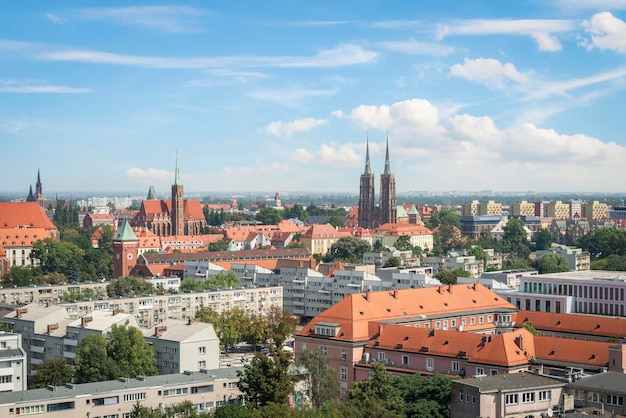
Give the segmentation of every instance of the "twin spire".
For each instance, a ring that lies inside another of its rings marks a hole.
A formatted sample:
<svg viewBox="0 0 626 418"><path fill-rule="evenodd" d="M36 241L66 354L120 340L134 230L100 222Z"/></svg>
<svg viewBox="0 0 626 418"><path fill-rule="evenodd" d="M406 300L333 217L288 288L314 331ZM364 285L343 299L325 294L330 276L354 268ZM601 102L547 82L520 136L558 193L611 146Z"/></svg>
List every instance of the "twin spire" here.
<svg viewBox="0 0 626 418"><path fill-rule="evenodd" d="M180 185L180 178L178 160L178 155L176 152L176 159L175 174L175 178L174 185Z"/></svg>
<svg viewBox="0 0 626 418"><path fill-rule="evenodd" d="M388 131L387 134L386 145L386 149L385 166L383 174L388 175L392 174L391 172L389 154L389 142ZM364 174L368 175L372 174L371 170L369 150L369 137L367 133L366 152L366 156L365 169Z"/></svg>

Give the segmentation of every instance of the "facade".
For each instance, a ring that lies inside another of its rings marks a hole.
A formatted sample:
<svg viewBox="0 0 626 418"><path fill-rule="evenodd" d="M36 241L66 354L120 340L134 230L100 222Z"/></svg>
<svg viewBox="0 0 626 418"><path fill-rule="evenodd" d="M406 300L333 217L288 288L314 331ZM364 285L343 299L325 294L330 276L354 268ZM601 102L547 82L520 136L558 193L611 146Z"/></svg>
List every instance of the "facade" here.
<svg viewBox="0 0 626 418"><path fill-rule="evenodd" d="M168 319L163 322L149 329L142 330L145 339L154 349L159 374L181 373L185 371L196 371L219 368L220 350L219 341L212 324L200 322L191 319L186 321L172 319Z"/></svg>
<svg viewBox="0 0 626 418"><path fill-rule="evenodd" d="M516 202L510 205L510 215L515 216L535 216L535 207L534 203L530 203L526 201L522 201L520 202Z"/></svg>
<svg viewBox="0 0 626 418"><path fill-rule="evenodd" d="M461 225L461 231L464 236L467 236L472 239L480 237L481 233L485 231L490 233L493 228L501 221L501 216L462 216L460 221Z"/></svg>
<svg viewBox="0 0 626 418"><path fill-rule="evenodd" d="M618 206L616 206L611 209L608 210L608 214L610 219L613 220L625 220L626 218L626 207L622 206L616 207Z"/></svg>
<svg viewBox="0 0 626 418"><path fill-rule="evenodd" d="M332 245L342 237L352 236L347 232L337 231L331 224L315 224L310 226L308 230L303 233L300 240L303 246L309 250L311 254L326 254L330 249Z"/></svg>
<svg viewBox="0 0 626 418"><path fill-rule="evenodd" d="M515 319L517 325L522 326L527 323L533 324L534 328L543 335L559 337L580 340L603 341L618 341L621 343L626 343L626 318L591 315L541 312L532 310L520 310ZM611 366L623 367L626 362L620 359L619 364L612 364Z"/></svg>
<svg viewBox="0 0 626 418"><path fill-rule="evenodd" d="M502 204L492 201L488 201L479 204L478 209L478 216L502 216Z"/></svg>
<svg viewBox="0 0 626 418"><path fill-rule="evenodd" d="M435 273L444 270L453 271L459 269L467 272L474 278L480 277L483 272L485 267L482 260L476 260L475 256L462 255L456 252L451 252L445 257L437 257L433 256L424 258L424 266L428 266L432 268Z"/></svg>
<svg viewBox="0 0 626 418"><path fill-rule="evenodd" d="M563 201L556 201L552 202L545 203L544 210L544 217L562 219L570 217L570 206L566 203L561 202Z"/></svg>
<svg viewBox="0 0 626 418"><path fill-rule="evenodd" d="M409 236L411 246L418 246L425 251L428 251L434 247L434 243L433 234L431 230L420 224L406 224L388 223L383 224L372 233L372 240L379 240L383 246L390 247L394 246L400 237L405 236Z"/></svg>
<svg viewBox="0 0 626 418"><path fill-rule="evenodd" d="M573 312L626 317L626 301L625 297L626 287L626 277L623 272L616 272L597 270L587 270L548 274L520 278L520 290L525 293L572 296Z"/></svg>
<svg viewBox="0 0 626 418"><path fill-rule="evenodd" d="M574 397L574 406L578 409L589 411L589 414L596 414L595 411L605 411L617 417L626 415L626 374L615 372L608 372L591 376L585 377L575 382L569 383L565 389L566 393ZM603 412L597 415L605 415Z"/></svg>
<svg viewBox="0 0 626 418"><path fill-rule="evenodd" d="M22 335L17 333L0 332L0 392L6 392L25 391L27 387L27 355L25 351L22 347Z"/></svg>
<svg viewBox="0 0 626 418"><path fill-rule="evenodd" d="M104 225L108 225L115 230L116 223L114 218L111 214L107 213L103 214L87 213L83 219L83 227L91 227Z"/></svg>
<svg viewBox="0 0 626 418"><path fill-rule="evenodd" d="M382 224L391 223L397 223L397 203L395 179L390 167L388 138L387 137L386 150L385 167L383 173L380 177L380 202L378 206L375 205L375 197L374 176L371 170L369 155L369 142L366 151L366 159L364 172L360 178L358 217L357 216L358 227L369 229L375 228Z"/></svg>
<svg viewBox="0 0 626 418"><path fill-rule="evenodd" d="M564 390L565 382L531 373L522 372L515 374L488 376L452 381L451 418L480 417L500 418L511 417L531 417L550 416L549 411L556 410L559 404Z"/></svg>
<svg viewBox="0 0 626 418"><path fill-rule="evenodd" d="M587 202L582 205L582 214L581 214L583 218L592 219L605 219L609 218L608 213L608 207L606 203L601 203L597 201L593 201L591 202Z"/></svg>
<svg viewBox="0 0 626 418"><path fill-rule="evenodd" d="M126 220L122 225L122 226L113 239L114 271L114 278L118 278L122 276L130 276L132 268L135 264L139 254L139 240Z"/></svg>
<svg viewBox="0 0 626 418"><path fill-rule="evenodd" d="M328 364L338 372L342 390L348 390L355 381L354 365L363 359L365 347L372 337L378 333L376 322L382 322L415 327L436 329L437 323L443 324L446 320L452 329L452 321L458 330L491 333L510 330L512 326L511 317L515 312L515 308L482 285L453 285L445 286L350 294L311 320L295 337L295 351L297 356L306 350L314 351L319 348L328 358ZM492 319L491 324L486 319L490 314ZM483 324L480 323L479 316L483 316Z"/></svg>
<svg viewBox="0 0 626 418"><path fill-rule="evenodd" d="M20 415L39 414L48 417L98 417L121 418L128 417L137 403L149 408L161 408L165 410L185 401L190 401L199 412L211 412L218 406L228 403L239 402L242 396L236 385L239 380L236 368L230 368L175 374L176 375L124 377L116 380L83 384L68 384L64 386L3 394L0 400L0 416L9 417Z"/></svg>
<svg viewBox="0 0 626 418"><path fill-rule="evenodd" d="M478 216L479 212L478 208L480 203L478 200L474 200L467 202L462 205L461 214L461 216L465 217L466 216Z"/></svg>
<svg viewBox="0 0 626 418"><path fill-rule="evenodd" d="M564 245L558 245L547 250L536 250L537 260L547 254L552 253L560 255L567 260L570 270L577 271L581 271L590 270L590 256L589 252L584 251L580 248L571 248Z"/></svg>

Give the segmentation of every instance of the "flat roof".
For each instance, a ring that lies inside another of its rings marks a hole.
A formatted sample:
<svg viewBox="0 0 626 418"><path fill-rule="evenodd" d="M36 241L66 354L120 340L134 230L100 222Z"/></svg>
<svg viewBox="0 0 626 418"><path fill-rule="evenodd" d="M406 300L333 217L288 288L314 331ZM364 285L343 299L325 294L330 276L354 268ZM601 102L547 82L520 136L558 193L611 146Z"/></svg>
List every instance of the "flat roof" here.
<svg viewBox="0 0 626 418"><path fill-rule="evenodd" d="M614 372L607 372L585 377L580 380L569 384L568 387L579 389L583 389L599 391L606 393L626 395L626 374Z"/></svg>
<svg viewBox="0 0 626 418"><path fill-rule="evenodd" d="M496 390L509 391L550 386L565 386L566 383L554 378L525 372L502 374L497 375L462 379L460 380L454 380L454 382L478 388L481 392L498 391Z"/></svg>
<svg viewBox="0 0 626 418"><path fill-rule="evenodd" d="M243 367L232 367L228 368L194 372L143 377L139 377L81 384L71 384L56 387L52 390L46 388L23 391L0 393L0 405L40 402L45 403L67 399L73 399L77 397L104 396L129 391L134 391L144 389L153 389L157 387L167 387L198 383L199 384L231 379L239 379L236 372Z"/></svg>
<svg viewBox="0 0 626 418"><path fill-rule="evenodd" d="M530 276L534 279L539 278L543 279L548 278L553 278L573 280L592 280L615 281L626 281L626 272L620 271L589 270L588 270L583 271L573 271L558 273L541 274L537 276ZM523 278L529 278L527 276Z"/></svg>

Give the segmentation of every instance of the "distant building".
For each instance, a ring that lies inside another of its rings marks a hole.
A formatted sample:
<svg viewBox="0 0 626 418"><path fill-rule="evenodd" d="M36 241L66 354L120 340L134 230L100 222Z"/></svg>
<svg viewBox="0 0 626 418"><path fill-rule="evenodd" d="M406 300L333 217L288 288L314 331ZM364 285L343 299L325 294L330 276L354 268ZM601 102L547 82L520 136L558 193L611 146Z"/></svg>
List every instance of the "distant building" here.
<svg viewBox="0 0 626 418"><path fill-rule="evenodd" d="M588 219L609 219L608 212L608 207L606 203L601 203L597 201L593 201L591 202L587 202L582 205L582 217Z"/></svg>
<svg viewBox="0 0 626 418"><path fill-rule="evenodd" d="M365 169L360 178L360 184L358 210L358 227L371 229L383 224L397 222L397 203L395 177L391 171L389 156L389 145L387 137L385 165L383 174L380 177L380 204L376 206L375 195L374 176L371 170L369 151L369 141L366 148L366 156Z"/></svg>
<svg viewBox="0 0 626 418"><path fill-rule="evenodd" d="M19 333L0 332L0 392L6 392L25 391L27 388L27 355L25 351L22 347L22 335Z"/></svg>
<svg viewBox="0 0 626 418"><path fill-rule="evenodd" d="M535 216L535 205L526 201L522 201L511 204L510 209L510 215L515 216Z"/></svg>
<svg viewBox="0 0 626 418"><path fill-rule="evenodd" d="M561 202L563 201L555 201L553 202L549 202L545 204L545 208L544 217L551 218L562 219L570 217L570 206L566 203Z"/></svg>
<svg viewBox="0 0 626 418"><path fill-rule="evenodd" d="M478 209L478 216L502 216L502 204L492 201L488 201L479 204Z"/></svg>
<svg viewBox="0 0 626 418"><path fill-rule="evenodd" d="M539 259L546 255L551 253L560 255L567 260L570 270L577 271L590 270L590 253L579 248L571 248L564 245L558 245L546 250L536 250L537 259Z"/></svg>

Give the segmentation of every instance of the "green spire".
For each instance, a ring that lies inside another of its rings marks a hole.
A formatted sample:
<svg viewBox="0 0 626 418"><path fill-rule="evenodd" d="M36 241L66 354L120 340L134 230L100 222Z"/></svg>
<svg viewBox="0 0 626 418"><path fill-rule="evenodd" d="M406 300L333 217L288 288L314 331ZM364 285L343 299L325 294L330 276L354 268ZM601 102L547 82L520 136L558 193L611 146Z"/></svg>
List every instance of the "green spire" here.
<svg viewBox="0 0 626 418"><path fill-rule="evenodd" d="M125 220L120 229L113 239L115 241L134 241L138 240L137 236L136 235L133 231L129 223Z"/></svg>
<svg viewBox="0 0 626 418"><path fill-rule="evenodd" d="M369 139L367 134L366 151L366 157L365 170L364 174L368 175L372 175L370 163L369 148Z"/></svg>
<svg viewBox="0 0 626 418"><path fill-rule="evenodd" d="M390 164L389 157L388 135L388 132L387 132L386 151L385 165L384 174L388 175L391 174Z"/></svg>
<svg viewBox="0 0 626 418"><path fill-rule="evenodd" d="M180 178L178 160L178 155L176 152L176 161L175 174L175 178L174 185L179 185L180 183Z"/></svg>

